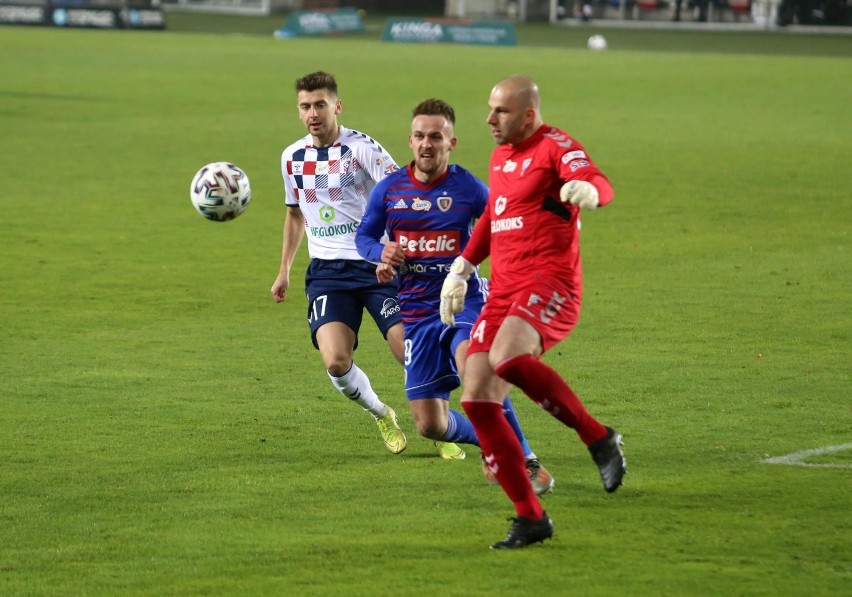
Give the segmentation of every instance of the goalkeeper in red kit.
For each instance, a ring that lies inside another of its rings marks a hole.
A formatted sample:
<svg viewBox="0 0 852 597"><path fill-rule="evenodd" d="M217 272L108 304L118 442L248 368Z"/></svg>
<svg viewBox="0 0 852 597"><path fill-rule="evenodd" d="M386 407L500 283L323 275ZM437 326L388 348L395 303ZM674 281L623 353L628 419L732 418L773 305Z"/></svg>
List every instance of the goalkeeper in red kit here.
<svg viewBox="0 0 852 597"><path fill-rule="evenodd" d="M529 482L520 443L502 414L502 401L513 384L558 420L576 431L597 464L605 491L613 492L621 485L626 469L621 434L597 421L559 374L539 359L543 353L568 336L579 320L582 291L582 274L579 247L580 209L594 209L613 200L613 187L579 143L562 130L542 123L539 89L532 79L518 75L500 81L490 92L488 123L497 145L489 161L489 202L462 254L454 260L441 292L441 319L449 326L464 304L466 281L475 267L491 256L491 292L472 330L465 365L461 403L475 429L487 464L516 508L516 515L505 539L492 545L492 549L520 548L552 537L554 527Z"/></svg>

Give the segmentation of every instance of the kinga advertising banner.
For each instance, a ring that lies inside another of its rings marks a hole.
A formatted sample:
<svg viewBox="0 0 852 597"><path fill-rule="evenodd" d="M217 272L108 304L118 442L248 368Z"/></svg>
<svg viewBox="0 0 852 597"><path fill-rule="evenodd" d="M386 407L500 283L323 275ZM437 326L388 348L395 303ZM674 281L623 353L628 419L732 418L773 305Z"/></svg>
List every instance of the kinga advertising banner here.
<svg viewBox="0 0 852 597"><path fill-rule="evenodd" d="M497 45L514 46L516 42L514 23L461 20L433 19L413 19L393 18L386 21L382 40L389 42L428 43L448 43L478 45Z"/></svg>

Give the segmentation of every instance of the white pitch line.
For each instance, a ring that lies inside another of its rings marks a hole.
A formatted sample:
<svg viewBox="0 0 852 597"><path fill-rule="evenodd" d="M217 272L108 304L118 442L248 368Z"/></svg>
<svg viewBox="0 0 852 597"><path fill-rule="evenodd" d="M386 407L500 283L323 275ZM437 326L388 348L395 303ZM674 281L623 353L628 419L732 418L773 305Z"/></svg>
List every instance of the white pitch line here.
<svg viewBox="0 0 852 597"><path fill-rule="evenodd" d="M835 446L828 446L820 448L798 452L782 456L766 458L761 462L772 464L781 464L808 467L831 468L852 468L852 464L840 463L811 463L803 461L808 458L846 450L852 450L852 443Z"/></svg>

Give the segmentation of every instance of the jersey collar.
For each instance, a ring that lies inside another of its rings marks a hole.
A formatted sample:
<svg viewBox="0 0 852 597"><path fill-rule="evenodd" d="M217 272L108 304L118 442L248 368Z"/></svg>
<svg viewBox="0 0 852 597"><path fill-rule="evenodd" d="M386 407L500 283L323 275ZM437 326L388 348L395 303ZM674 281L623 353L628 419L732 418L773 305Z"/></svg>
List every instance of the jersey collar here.
<svg viewBox="0 0 852 597"><path fill-rule="evenodd" d="M543 123L532 135L519 144L512 146L512 151L523 151L540 141L543 137L552 127L549 125Z"/></svg>
<svg viewBox="0 0 852 597"><path fill-rule="evenodd" d="M422 189L429 189L443 182L448 176L451 165L449 165L446 171L437 179L429 183L423 183L417 179L414 173L414 159L406 167L407 174L411 182Z"/></svg>

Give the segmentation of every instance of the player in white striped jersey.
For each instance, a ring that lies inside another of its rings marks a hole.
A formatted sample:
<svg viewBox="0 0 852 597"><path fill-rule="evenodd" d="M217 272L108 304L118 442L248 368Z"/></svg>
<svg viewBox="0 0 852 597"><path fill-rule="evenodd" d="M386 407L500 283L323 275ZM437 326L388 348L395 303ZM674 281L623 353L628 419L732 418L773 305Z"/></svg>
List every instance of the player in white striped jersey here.
<svg viewBox="0 0 852 597"><path fill-rule="evenodd" d="M353 361L364 308L368 311L386 339L395 358L403 363L403 334L395 282L381 284L375 278L376 265L361 259L355 247L354 238L371 190L380 179L398 168L393 159L376 141L366 135L339 125L337 119L342 107L334 77L327 72L314 72L296 80L298 112L309 134L288 147L282 154L282 173L284 181L286 211L280 271L271 289L275 302L285 301L290 284L290 270L303 237L307 232L310 261L305 278L305 289L308 299L308 319L314 345L319 350L331 382L342 394L360 405L375 418L387 450L398 454L406 448L406 438L399 426L395 411L379 399L365 374Z"/></svg>

